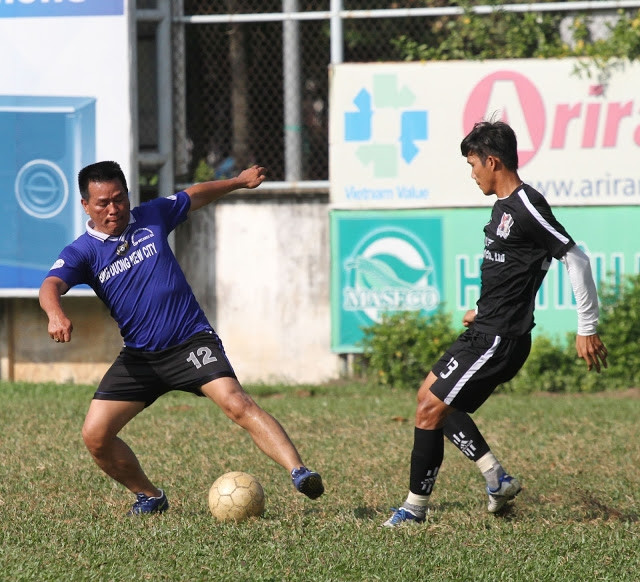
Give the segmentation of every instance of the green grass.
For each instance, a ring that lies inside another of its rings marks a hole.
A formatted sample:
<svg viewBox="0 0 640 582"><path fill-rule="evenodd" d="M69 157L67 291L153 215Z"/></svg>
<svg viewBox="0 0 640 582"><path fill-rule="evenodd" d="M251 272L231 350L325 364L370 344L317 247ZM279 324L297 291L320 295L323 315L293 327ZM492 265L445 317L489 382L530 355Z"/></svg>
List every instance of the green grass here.
<svg viewBox="0 0 640 582"><path fill-rule="evenodd" d="M323 473L327 494L314 503L295 492L285 471L257 451L250 438L207 400L176 392L163 397L126 427L122 435L137 453L148 475L168 493L172 508L165 515L134 519L124 517L134 497L99 471L83 446L80 431L93 387L0 383L0 580L74 580L373 581L552 581L640 580L639 536L640 501L638 429L640 398L637 392L578 395L493 395L474 417L507 469L520 477L525 489L503 517L487 515L483 480L476 467L448 443L426 524L389 531L380 527L392 507L406 496L415 394L378 389L353 383L304 388L262 387L249 388L259 403L283 423L309 465ZM239 524L217 524L207 510L207 490L218 475L231 470L243 470L258 476L268 497L264 517Z"/></svg>

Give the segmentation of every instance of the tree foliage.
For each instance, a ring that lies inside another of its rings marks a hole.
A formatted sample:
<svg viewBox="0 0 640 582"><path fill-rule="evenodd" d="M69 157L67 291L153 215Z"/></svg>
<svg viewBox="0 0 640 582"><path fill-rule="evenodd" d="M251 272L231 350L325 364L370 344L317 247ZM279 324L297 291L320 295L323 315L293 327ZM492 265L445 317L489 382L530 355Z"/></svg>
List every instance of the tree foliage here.
<svg viewBox="0 0 640 582"><path fill-rule="evenodd" d="M602 67L606 62L622 59L634 60L640 57L640 10L618 10L613 23L605 24L609 31L605 38L594 39L591 26L595 18L594 13L532 12L510 12L499 8L500 2L494 1L485 2L460 2L460 6L464 7L464 15L438 17L430 20L420 37L407 34L391 41L403 60L433 60L566 57L589 57ZM476 4L496 5L498 10L488 13L477 13L472 9ZM569 17L571 38L565 39L561 32L561 21ZM431 6L433 2L425 1L424 5Z"/></svg>

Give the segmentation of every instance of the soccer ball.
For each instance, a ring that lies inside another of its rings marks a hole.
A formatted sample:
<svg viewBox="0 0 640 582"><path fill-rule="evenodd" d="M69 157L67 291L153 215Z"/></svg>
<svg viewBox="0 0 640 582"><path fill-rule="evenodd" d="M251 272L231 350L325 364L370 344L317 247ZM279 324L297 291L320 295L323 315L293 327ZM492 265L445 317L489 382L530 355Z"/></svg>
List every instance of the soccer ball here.
<svg viewBox="0 0 640 582"><path fill-rule="evenodd" d="M224 474L215 480L209 491L208 503L212 515L219 521L233 521L240 522L250 517L262 515L265 505L265 498L262 486L254 476L244 472L235 471Z"/></svg>

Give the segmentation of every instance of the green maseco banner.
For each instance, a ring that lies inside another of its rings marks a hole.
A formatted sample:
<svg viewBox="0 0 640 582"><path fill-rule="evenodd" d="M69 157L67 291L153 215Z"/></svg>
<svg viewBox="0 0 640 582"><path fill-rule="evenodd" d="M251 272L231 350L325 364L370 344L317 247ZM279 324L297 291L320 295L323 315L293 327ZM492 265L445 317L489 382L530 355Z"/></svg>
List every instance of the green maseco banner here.
<svg viewBox="0 0 640 582"><path fill-rule="evenodd" d="M415 310L427 315L440 308L452 313L454 325L461 325L463 312L474 307L480 293L480 270L484 245L483 228L490 216L490 208L459 208L453 209L379 210L334 210L330 213L331 235L331 349L338 353L361 353L362 329L379 322L384 312ZM557 207L553 211L577 243L590 257L594 278L599 286L605 282L614 283L624 276L640 273L640 237L633 234L640 219L640 206L623 207ZM542 332L550 336L563 336L576 330L577 318L572 290L564 266L555 259L537 296L534 334Z"/></svg>

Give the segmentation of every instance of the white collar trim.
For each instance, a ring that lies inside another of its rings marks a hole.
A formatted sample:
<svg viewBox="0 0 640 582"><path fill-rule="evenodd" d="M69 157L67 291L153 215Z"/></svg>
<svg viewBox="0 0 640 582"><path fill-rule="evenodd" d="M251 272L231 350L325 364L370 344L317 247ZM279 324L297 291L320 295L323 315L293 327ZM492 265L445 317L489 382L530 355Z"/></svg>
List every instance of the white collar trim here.
<svg viewBox="0 0 640 582"><path fill-rule="evenodd" d="M124 234L128 232L130 225L136 222L135 218L130 211L130 216L129 223L121 235L117 236L108 235L107 233L104 233L93 228L93 222L91 219L87 220L86 225L86 231L88 235L103 242L112 241L118 241Z"/></svg>

